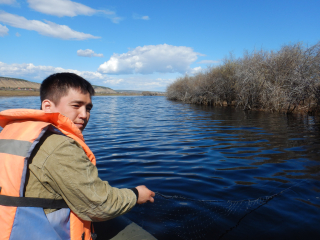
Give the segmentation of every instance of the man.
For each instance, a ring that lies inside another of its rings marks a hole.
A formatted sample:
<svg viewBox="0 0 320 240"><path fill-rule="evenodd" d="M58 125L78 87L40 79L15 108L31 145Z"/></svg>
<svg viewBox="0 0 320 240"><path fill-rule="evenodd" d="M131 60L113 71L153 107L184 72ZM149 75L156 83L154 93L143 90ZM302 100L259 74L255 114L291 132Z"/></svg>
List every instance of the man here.
<svg viewBox="0 0 320 240"><path fill-rule="evenodd" d="M41 104L42 111L36 110L11 110L0 112L0 125L4 128L0 135L0 231L2 235L1 239L91 239L93 221L104 221L126 213L133 208L136 203L141 204L148 201L153 202L155 193L144 186L140 186L130 189L120 189L111 187L107 182L99 179L94 156L83 140L82 132L88 123L93 105L91 100L94 90L90 83L75 74L69 73L58 73L50 76L42 82L40 90ZM39 206L43 208L46 215L41 212ZM37 224L38 230L31 231ZM28 199L28 203L21 201L21 199ZM31 219L26 224L25 219ZM43 203L48 200L52 202ZM28 236L29 231L32 236ZM39 199L43 200L40 204Z"/></svg>

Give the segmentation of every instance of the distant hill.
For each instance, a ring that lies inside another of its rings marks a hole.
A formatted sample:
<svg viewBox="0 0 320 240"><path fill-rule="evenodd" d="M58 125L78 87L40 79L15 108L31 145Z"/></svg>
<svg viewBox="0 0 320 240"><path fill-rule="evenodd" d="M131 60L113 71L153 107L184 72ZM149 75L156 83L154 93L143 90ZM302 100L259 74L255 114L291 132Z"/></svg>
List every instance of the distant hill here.
<svg viewBox="0 0 320 240"><path fill-rule="evenodd" d="M33 82L22 79L5 77L0 77L0 89L18 89L35 90L39 90L40 88L40 83ZM93 89L94 88L96 93L98 94L111 93L118 93L116 92L110 88L106 87L93 85Z"/></svg>
<svg viewBox="0 0 320 240"><path fill-rule="evenodd" d="M0 88L9 88L14 89L25 88L29 89L38 90L40 89L40 84L38 83L32 82L25 80L21 79L4 77L0 77Z"/></svg>
<svg viewBox="0 0 320 240"><path fill-rule="evenodd" d="M99 86L93 85L93 87L96 93L100 94L107 93L117 93L117 92L110 88L102 86Z"/></svg>

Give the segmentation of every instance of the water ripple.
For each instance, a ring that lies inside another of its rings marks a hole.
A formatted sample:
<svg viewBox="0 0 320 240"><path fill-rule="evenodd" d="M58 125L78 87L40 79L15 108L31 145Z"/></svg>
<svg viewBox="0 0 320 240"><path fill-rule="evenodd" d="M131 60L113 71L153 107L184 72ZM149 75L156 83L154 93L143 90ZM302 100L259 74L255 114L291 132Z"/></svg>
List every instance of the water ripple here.
<svg viewBox="0 0 320 240"><path fill-rule="evenodd" d="M274 113L254 112L244 112L239 109L203 106L196 106L167 101L164 97L93 97L92 116L84 134L87 143L95 154L100 177L116 187L132 187L143 184L155 191L170 195L179 195L195 199L238 200L270 195L301 180L308 181L308 187L296 187L295 191L288 191L285 196L286 203L277 201L272 212L282 216L287 225L297 229L296 219L303 223L320 224L314 217L315 212L320 213L319 208L320 144L320 119L314 116L286 115ZM0 98L0 109L29 107L38 109L38 98L30 98ZM272 218L265 211L266 218ZM269 227L262 225L261 230Z"/></svg>

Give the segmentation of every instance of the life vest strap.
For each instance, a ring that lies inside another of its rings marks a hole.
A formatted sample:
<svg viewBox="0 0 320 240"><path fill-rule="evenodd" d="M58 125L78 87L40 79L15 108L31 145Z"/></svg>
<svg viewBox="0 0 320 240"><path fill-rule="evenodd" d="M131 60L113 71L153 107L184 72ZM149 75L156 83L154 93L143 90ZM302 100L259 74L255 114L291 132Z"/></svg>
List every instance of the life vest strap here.
<svg viewBox="0 0 320 240"><path fill-rule="evenodd" d="M68 208L68 206L64 200L47 199L43 198L20 197L11 197L13 196L0 195L0 205L6 206L19 207L38 207L48 209L53 209Z"/></svg>

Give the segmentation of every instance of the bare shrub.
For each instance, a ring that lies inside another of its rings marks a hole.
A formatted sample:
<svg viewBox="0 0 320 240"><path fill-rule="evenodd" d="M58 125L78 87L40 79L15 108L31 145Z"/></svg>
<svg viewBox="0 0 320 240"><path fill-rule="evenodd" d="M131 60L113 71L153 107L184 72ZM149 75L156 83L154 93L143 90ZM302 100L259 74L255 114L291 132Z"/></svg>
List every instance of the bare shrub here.
<svg viewBox="0 0 320 240"><path fill-rule="evenodd" d="M247 110L255 108L261 108L264 102L262 99L263 95L263 91L265 87L266 82L263 74L264 72L261 66L265 60L267 52L262 51L255 51L251 54L245 52L244 56L240 61L239 59L238 67L236 72L236 76L237 80L235 89L237 94L237 105L243 106L243 110Z"/></svg>
<svg viewBox="0 0 320 240"><path fill-rule="evenodd" d="M218 67L214 70L217 72L215 77L216 79L215 84L216 82L216 90L220 99L220 101L225 102L230 106L232 103L236 98L235 86L237 81L236 74L236 70L238 66L238 61L234 60L232 56L229 57L231 58L226 58L223 63L223 65Z"/></svg>
<svg viewBox="0 0 320 240"><path fill-rule="evenodd" d="M284 111L288 113L298 110L311 111L317 111L320 107L320 42L310 47L305 46L301 43L282 46L279 51L255 51L251 53L245 52L242 58L238 59L234 59L232 55L224 60L220 66L212 67L203 72L199 73L194 76L186 76L178 79L167 87L167 99L183 101L189 103L212 105L227 103L227 105L237 104L235 106L241 106L244 110L255 109L262 109L274 111Z"/></svg>
<svg viewBox="0 0 320 240"><path fill-rule="evenodd" d="M188 77L186 76L182 78L179 78L174 82L167 87L167 98L171 100L185 101L184 97L186 93L187 95L187 89L186 85L188 80L187 79Z"/></svg>
<svg viewBox="0 0 320 240"><path fill-rule="evenodd" d="M284 110L288 112L291 112L299 106L305 105L306 102L312 101L312 90L319 78L316 77L316 72L319 71L319 64L317 65L315 57L316 53L316 49L319 49L318 44L309 48L305 48L302 44L289 45L285 45L277 52L271 52L263 65L265 78L268 83L269 87L266 94L273 100L269 102L269 108L279 111ZM271 92L274 90L279 91L281 88L281 94L275 94Z"/></svg>

